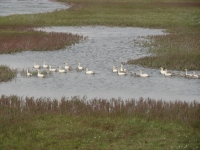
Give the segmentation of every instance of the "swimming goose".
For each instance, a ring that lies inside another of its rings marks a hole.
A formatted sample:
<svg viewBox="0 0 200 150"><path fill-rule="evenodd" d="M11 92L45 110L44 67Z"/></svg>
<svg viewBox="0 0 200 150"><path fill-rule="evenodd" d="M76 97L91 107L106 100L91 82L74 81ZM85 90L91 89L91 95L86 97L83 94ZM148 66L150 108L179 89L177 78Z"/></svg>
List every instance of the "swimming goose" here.
<svg viewBox="0 0 200 150"><path fill-rule="evenodd" d="M80 67L80 63L78 63L78 70L83 70L84 69L81 65Z"/></svg>
<svg viewBox="0 0 200 150"><path fill-rule="evenodd" d="M130 72L131 74L131 76L138 77L139 77L141 76L135 73Z"/></svg>
<svg viewBox="0 0 200 150"><path fill-rule="evenodd" d="M32 66L36 69L39 69L41 67L34 62L34 66Z"/></svg>
<svg viewBox="0 0 200 150"><path fill-rule="evenodd" d="M123 64L121 64L120 71L121 72L126 72L126 69L123 68Z"/></svg>
<svg viewBox="0 0 200 150"><path fill-rule="evenodd" d="M119 74L117 75L126 75L126 73L125 72L121 72L119 68L117 73Z"/></svg>
<svg viewBox="0 0 200 150"><path fill-rule="evenodd" d="M32 76L32 73L29 72L27 68L27 76Z"/></svg>
<svg viewBox="0 0 200 150"><path fill-rule="evenodd" d="M138 70L140 71L140 76L143 77L149 77L149 75L147 74L142 74L142 70Z"/></svg>
<svg viewBox="0 0 200 150"><path fill-rule="evenodd" d="M177 73L172 73L172 76L184 77L184 75L183 75L179 72Z"/></svg>
<svg viewBox="0 0 200 150"><path fill-rule="evenodd" d="M195 74L194 70L192 76L195 78L199 78L199 76Z"/></svg>
<svg viewBox="0 0 200 150"><path fill-rule="evenodd" d="M185 69L186 73L185 74L186 77L193 77L193 74L189 74L187 73L187 69Z"/></svg>
<svg viewBox="0 0 200 150"><path fill-rule="evenodd" d="M163 75L167 76L171 76L172 74L168 72L167 73L167 69L165 69L165 74Z"/></svg>
<svg viewBox="0 0 200 150"><path fill-rule="evenodd" d="M58 69L52 68L51 68L50 64L49 66L49 71L54 72Z"/></svg>
<svg viewBox="0 0 200 150"><path fill-rule="evenodd" d="M118 72L118 71L115 67L114 65L113 67L113 72Z"/></svg>
<svg viewBox="0 0 200 150"><path fill-rule="evenodd" d="M162 67L159 68L161 69L160 72L161 74L165 74L166 73L165 69L164 71Z"/></svg>
<svg viewBox="0 0 200 150"><path fill-rule="evenodd" d="M57 67L59 68L58 71L58 72L62 73L66 73L66 70L65 69L61 69L61 66Z"/></svg>
<svg viewBox="0 0 200 150"><path fill-rule="evenodd" d="M86 70L86 74L95 74L95 72L93 71L89 71L87 67Z"/></svg>
<svg viewBox="0 0 200 150"><path fill-rule="evenodd" d="M45 62L46 61L43 61L43 68L48 68L49 66L50 65L46 65Z"/></svg>
<svg viewBox="0 0 200 150"><path fill-rule="evenodd" d="M38 69L38 73L37 76L40 77L45 77L45 75L40 73Z"/></svg>
<svg viewBox="0 0 200 150"><path fill-rule="evenodd" d="M65 69L68 70L70 68L65 61L64 65L65 63Z"/></svg>

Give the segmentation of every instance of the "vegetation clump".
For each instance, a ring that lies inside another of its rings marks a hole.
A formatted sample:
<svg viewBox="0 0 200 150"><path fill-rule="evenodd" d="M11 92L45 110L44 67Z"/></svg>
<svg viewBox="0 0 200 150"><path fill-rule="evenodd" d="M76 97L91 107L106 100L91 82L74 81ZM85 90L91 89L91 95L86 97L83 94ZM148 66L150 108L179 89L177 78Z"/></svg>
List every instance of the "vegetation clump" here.
<svg viewBox="0 0 200 150"><path fill-rule="evenodd" d="M14 32L8 31L4 31L3 34L0 34L0 54L5 53L9 53L25 51L43 51L56 50L61 49L67 46L70 46L81 41L81 40L85 40L86 38L82 36L76 34L76 35L69 33L53 33L55 32L48 33L40 31L28 30L30 31L12 31Z"/></svg>
<svg viewBox="0 0 200 150"><path fill-rule="evenodd" d="M0 82L4 82L11 81L17 74L17 70L11 69L7 66L5 65L0 65Z"/></svg>

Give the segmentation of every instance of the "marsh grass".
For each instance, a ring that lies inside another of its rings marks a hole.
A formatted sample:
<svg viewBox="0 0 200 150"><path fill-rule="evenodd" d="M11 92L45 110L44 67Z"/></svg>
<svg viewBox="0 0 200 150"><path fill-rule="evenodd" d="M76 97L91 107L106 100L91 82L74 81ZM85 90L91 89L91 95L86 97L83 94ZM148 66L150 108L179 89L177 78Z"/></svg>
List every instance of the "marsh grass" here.
<svg viewBox="0 0 200 150"><path fill-rule="evenodd" d="M11 81L15 76L16 78L17 72L17 70L15 69L10 69L8 66L4 65L0 65L0 82L4 82Z"/></svg>
<svg viewBox="0 0 200 150"><path fill-rule="evenodd" d="M143 66L153 68L157 68L162 67L175 70L185 70L183 69L187 68L190 70L200 70L200 47L199 49L200 42L198 37L200 36L200 32L199 32L198 28L189 29L185 28L183 29L182 27L182 30L188 30L181 33L179 32L175 34L175 33L168 34L164 36L156 36L147 38L152 42L146 43L145 42L142 46L149 47L149 52L152 53L152 56L145 57L134 60L128 60L127 63L132 64L142 65Z"/></svg>
<svg viewBox="0 0 200 150"><path fill-rule="evenodd" d="M23 149L29 147L29 149L99 149L152 149L182 149L185 147L188 149L199 149L200 125L200 104L197 102L184 102L176 101L166 102L161 100L147 99L141 98L137 100L133 99L128 100L116 99L93 99L89 100L85 97L74 97L68 98L64 97L59 100L47 98L42 98L10 96L6 96L2 95L0 99L0 149Z"/></svg>
<svg viewBox="0 0 200 150"><path fill-rule="evenodd" d="M64 48L64 47L72 45L81 41L85 39L83 36L76 35L69 33L52 33L54 32L48 33L40 31L28 30L30 31L3 31L1 35L0 33L0 53L9 53L25 51L43 51L56 50Z"/></svg>

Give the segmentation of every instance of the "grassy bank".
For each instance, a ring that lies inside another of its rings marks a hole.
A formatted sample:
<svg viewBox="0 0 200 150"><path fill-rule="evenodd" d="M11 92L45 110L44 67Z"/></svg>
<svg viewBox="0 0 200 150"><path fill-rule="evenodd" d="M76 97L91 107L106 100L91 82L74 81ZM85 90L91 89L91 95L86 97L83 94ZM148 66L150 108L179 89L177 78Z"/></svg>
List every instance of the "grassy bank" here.
<svg viewBox="0 0 200 150"><path fill-rule="evenodd" d="M192 103L173 101L175 102L167 102L159 100L147 99L140 98L139 100L132 99L125 101L121 99L113 99L109 100L103 99L94 99L88 100L85 98L74 97L70 98L63 98L60 100L44 98L39 98L37 99L29 97L24 98L15 96L1 96L0 101L0 122L0 149L28 149L51 149L110 149L153 149L199 149L200 144L200 122L199 117L200 113L200 104L196 102L190 102Z"/></svg>
<svg viewBox="0 0 200 150"><path fill-rule="evenodd" d="M199 27L190 28L186 27L178 29L176 30L180 30L164 36L157 36L151 37L151 45L144 45L150 47L149 52L153 54L152 56L140 58L135 60L128 60L127 62L130 64L136 64L141 65L147 67L158 68L162 67L170 69L179 70L183 70L187 68L191 70L200 70L200 41L198 37L200 36L200 24Z"/></svg>
<svg viewBox="0 0 200 150"><path fill-rule="evenodd" d="M17 70L11 69L7 66L3 65L0 65L0 82L4 82L11 81L15 76L16 78L17 72Z"/></svg>
<svg viewBox="0 0 200 150"><path fill-rule="evenodd" d="M121 1L115 0L103 0L99 1L93 0L85 0L84 2L81 0L57 0L71 5L71 8L66 10L61 10L50 13L45 13L22 15L13 15L5 17L0 17L0 24L1 30L16 28L18 29L26 27L47 26L75 26L94 25L117 26L121 26L125 27L130 26L134 27L157 28L167 29L168 35L152 37L152 41L150 52L154 55L136 60L129 60L128 63L142 65L148 67L157 68L161 66L165 68L181 70L184 68L195 70L200 70L200 61L199 57L200 53L200 43L199 39L200 35L200 24L199 20L200 12L200 2L195 0L182 0L184 1L176 0L150 0L152 1L143 0L139 1L135 0L125 0ZM64 46L60 44L61 46L56 45L51 48L60 48ZM40 49L42 48L36 46L32 49ZM50 49L48 47L43 47L42 49ZM2 37L6 34L1 32ZM11 51L19 51L17 50L11 49ZM50 39L48 43L52 43Z"/></svg>

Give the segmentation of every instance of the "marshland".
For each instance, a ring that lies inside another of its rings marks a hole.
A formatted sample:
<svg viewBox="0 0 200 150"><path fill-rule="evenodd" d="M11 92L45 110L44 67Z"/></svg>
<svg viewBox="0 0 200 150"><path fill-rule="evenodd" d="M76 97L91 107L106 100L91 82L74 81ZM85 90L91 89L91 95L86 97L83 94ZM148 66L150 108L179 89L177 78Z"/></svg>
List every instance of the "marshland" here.
<svg viewBox="0 0 200 150"><path fill-rule="evenodd" d="M28 147L32 149L141 149L199 149L200 128L200 106L199 102L200 80L198 79L184 77L186 68L189 73L195 72L199 76L200 60L199 22L200 6L199 1L173 1L157 0L147 1L132 1L128 0L122 1L111 0L107 1L101 1L87 0L83 2L78 0L65 0L54 2L45 0L38 3L34 1L34 6L42 6L34 10L30 9L31 14L26 12L28 7L22 8L24 1L3 2L4 5L11 6L15 3L16 9L7 7L5 11L1 8L0 27L0 82L0 107L1 115L0 148L5 149L24 149ZM65 62L73 68L64 74L57 72L50 72L46 69L41 67L41 72L47 75L44 79L36 76L37 70L32 67L34 62L42 66L43 61L55 68L64 67ZM121 62L128 73L126 76L120 76L112 72L113 65L119 69ZM79 62L88 69L95 71L95 75L88 75L83 71L75 70ZM171 72L183 75L166 77L160 73L160 67L166 68ZM150 78L136 78L131 76L131 72L139 74L139 70L149 74ZM34 74L29 77L25 75L27 69ZM42 11L44 7L54 8Z"/></svg>

